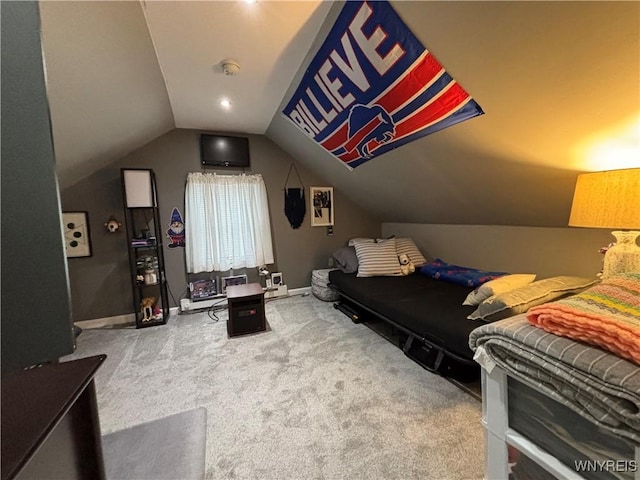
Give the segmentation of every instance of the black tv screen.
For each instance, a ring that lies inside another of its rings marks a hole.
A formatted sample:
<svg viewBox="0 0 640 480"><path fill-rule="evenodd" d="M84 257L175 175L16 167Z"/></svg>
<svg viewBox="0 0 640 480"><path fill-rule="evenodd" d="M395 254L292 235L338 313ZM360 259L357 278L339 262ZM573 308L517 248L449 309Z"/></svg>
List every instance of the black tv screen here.
<svg viewBox="0 0 640 480"><path fill-rule="evenodd" d="M250 166L249 145L248 138L242 137L227 136L208 134L201 134L201 160L203 165L244 168Z"/></svg>

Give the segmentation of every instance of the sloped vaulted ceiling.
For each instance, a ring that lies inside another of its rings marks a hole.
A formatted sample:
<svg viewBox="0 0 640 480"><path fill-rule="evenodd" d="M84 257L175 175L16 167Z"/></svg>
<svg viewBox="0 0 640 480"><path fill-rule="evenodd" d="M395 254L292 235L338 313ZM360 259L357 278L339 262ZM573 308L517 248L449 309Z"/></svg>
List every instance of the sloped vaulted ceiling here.
<svg viewBox="0 0 640 480"><path fill-rule="evenodd" d="M173 116L162 75L140 4L132 1L110 2L46 2L40 2L43 52L45 60L47 88L59 181L65 187L174 128Z"/></svg>
<svg viewBox="0 0 640 480"><path fill-rule="evenodd" d="M40 2L43 46L59 178L63 187L77 182L106 163L116 160L173 128L192 128L243 133L264 133L284 93L317 33L331 4L314 1L295 2L287 1L248 3L241 1L46 1ZM240 72L234 76L225 76L219 63L227 57L240 63ZM234 105L230 110L221 109L218 100L228 97Z"/></svg>
<svg viewBox="0 0 640 480"><path fill-rule="evenodd" d="M263 134L290 82L322 24L330 5L315 1L258 2L252 5L242 1L202 1L190 2L144 1L143 8L167 86L177 128L209 129ZM224 75L221 63L227 59L237 62L240 71L234 75ZM232 108L225 110L220 108L219 101L224 98L231 100Z"/></svg>
<svg viewBox="0 0 640 480"><path fill-rule="evenodd" d="M350 172L280 115L275 116L266 134L301 161L389 222L566 226L577 171L640 166L640 157L626 158L626 163L593 163L589 157L588 140L618 127L627 129L624 141L640 154L640 4L636 2L392 2L393 7L424 44L479 103L487 113L375 158ZM285 97L282 108L331 25L328 20ZM337 5L330 14L337 16Z"/></svg>
<svg viewBox="0 0 640 480"><path fill-rule="evenodd" d="M479 102L486 114L421 139L372 160L350 172L279 113L332 24L341 6L327 2L271 2L262 0L250 6L240 2L100 2L41 2L43 46L58 168L63 188L173 128L193 128L241 133L263 133L320 176L385 221L402 222L566 226L575 178L579 171L640 166L640 2L400 1L391 3L408 26L456 80ZM636 156L631 158L611 148L599 159L593 155L604 142L623 142ZM238 60L242 68L236 77L225 77L218 66L225 56ZM234 109L225 112L214 103L226 91L233 97Z"/></svg>

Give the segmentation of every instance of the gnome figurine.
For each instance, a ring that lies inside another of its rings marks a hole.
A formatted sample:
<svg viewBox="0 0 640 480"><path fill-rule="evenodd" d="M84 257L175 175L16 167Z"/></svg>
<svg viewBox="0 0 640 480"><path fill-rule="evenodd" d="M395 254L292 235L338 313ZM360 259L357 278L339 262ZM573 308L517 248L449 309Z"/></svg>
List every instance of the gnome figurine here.
<svg viewBox="0 0 640 480"><path fill-rule="evenodd" d="M169 227L166 232L168 237L172 242L167 246L170 248L185 247L185 239L184 224L182 219L181 214L177 208L173 208L171 216L171 221Z"/></svg>

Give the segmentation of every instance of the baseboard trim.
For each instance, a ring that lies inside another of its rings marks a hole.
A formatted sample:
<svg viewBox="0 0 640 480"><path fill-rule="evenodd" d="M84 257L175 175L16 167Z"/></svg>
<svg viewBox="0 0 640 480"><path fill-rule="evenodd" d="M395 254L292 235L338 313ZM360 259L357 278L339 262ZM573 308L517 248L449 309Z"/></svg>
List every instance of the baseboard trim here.
<svg viewBox="0 0 640 480"><path fill-rule="evenodd" d="M311 293L311 286L307 286L309 287L302 287L294 289L291 289L288 291L289 295L301 295Z"/></svg>
<svg viewBox="0 0 640 480"><path fill-rule="evenodd" d="M83 329L111 328L123 325L135 325L135 318L134 314L125 314L116 316L99 318L95 319L79 321L74 322L75 325ZM170 316L179 314L179 307L170 307L169 312Z"/></svg>
<svg viewBox="0 0 640 480"><path fill-rule="evenodd" d="M73 322L75 325L83 329L111 328L112 327L129 324L132 325L135 323L135 318L134 314L127 314L125 315L121 315ZM288 290L288 296L298 295L302 295L311 293L311 286L307 287L304 287ZM170 307L169 312L170 316L179 315L180 311L179 307Z"/></svg>
<svg viewBox="0 0 640 480"><path fill-rule="evenodd" d="M116 316L93 319L74 322L75 325L83 329L107 328L120 325L131 324L135 324L135 318L134 314L125 314Z"/></svg>

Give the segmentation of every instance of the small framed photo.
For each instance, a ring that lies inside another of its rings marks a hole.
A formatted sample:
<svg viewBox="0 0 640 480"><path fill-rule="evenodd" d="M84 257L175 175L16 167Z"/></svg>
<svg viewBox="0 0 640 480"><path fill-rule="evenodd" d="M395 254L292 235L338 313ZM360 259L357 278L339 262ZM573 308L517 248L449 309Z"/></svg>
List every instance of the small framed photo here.
<svg viewBox="0 0 640 480"><path fill-rule="evenodd" d="M311 226L334 226L334 212L333 187L310 187L311 217Z"/></svg>
<svg viewBox="0 0 640 480"><path fill-rule="evenodd" d="M271 282L273 287L277 287L282 285L284 284L283 279L283 274L280 272L276 272L271 274Z"/></svg>
<svg viewBox="0 0 640 480"><path fill-rule="evenodd" d="M88 214L85 210L78 212L62 212L62 224L64 236L66 256L69 258L78 257L89 257L92 255L91 248L89 223L88 222Z"/></svg>

